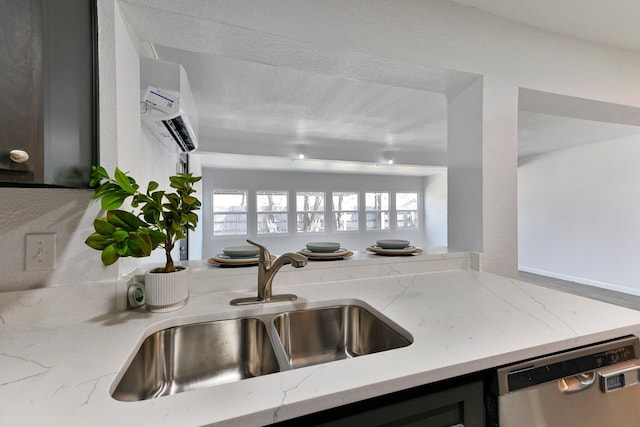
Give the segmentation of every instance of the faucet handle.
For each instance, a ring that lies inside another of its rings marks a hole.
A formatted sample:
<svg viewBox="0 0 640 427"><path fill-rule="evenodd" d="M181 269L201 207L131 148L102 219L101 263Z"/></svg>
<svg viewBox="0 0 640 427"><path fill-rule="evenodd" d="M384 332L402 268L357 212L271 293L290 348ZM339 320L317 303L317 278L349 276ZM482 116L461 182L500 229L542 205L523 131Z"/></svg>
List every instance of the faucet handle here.
<svg viewBox="0 0 640 427"><path fill-rule="evenodd" d="M247 238L247 242L253 245L258 247L260 249L259 262L264 262L266 267L269 268L271 265L271 255L268 249L264 246L253 241Z"/></svg>

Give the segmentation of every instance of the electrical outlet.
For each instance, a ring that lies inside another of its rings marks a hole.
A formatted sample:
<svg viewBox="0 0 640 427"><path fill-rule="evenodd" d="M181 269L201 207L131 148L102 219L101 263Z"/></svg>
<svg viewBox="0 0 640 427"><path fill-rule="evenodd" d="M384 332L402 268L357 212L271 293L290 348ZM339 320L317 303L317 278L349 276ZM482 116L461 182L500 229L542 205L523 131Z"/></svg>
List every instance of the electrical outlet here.
<svg viewBox="0 0 640 427"><path fill-rule="evenodd" d="M46 234L26 234L25 269L27 272L34 271L50 271L55 269L56 265L56 233L48 233Z"/></svg>

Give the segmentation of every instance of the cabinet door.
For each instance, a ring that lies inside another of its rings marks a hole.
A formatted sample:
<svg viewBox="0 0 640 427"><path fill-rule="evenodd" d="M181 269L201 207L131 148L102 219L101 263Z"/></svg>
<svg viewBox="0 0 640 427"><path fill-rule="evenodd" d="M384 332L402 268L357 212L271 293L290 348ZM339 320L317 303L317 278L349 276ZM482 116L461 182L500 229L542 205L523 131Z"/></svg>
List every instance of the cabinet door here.
<svg viewBox="0 0 640 427"><path fill-rule="evenodd" d="M42 182L44 150L43 139L43 109L42 64L43 59L42 40L42 7L41 0L15 0L0 2L0 78L0 93L2 97L0 104L0 180L11 182ZM10 153L13 149L27 152L30 159L26 162L16 162L10 159Z"/></svg>
<svg viewBox="0 0 640 427"><path fill-rule="evenodd" d="M484 427L484 392L482 380L422 395L406 398L393 399L382 404L377 398L358 403L356 408L351 405L326 411L318 416L312 415L283 422L282 425L304 425L342 427L362 426L395 427L402 426L411 427L415 426L444 427L460 426L469 427Z"/></svg>

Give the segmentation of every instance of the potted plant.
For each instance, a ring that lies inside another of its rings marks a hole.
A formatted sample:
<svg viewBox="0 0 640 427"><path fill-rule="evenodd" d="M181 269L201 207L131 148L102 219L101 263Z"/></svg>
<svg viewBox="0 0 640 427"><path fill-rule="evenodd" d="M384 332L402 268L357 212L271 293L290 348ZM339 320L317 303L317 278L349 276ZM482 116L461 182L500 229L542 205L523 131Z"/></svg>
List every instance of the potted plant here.
<svg viewBox="0 0 640 427"><path fill-rule="evenodd" d="M105 216L94 221L94 232L84 242L92 248L102 251L101 260L105 266L113 264L121 257L148 257L157 246L164 249L166 260L165 266L145 272L145 297L148 310L160 312L175 310L185 305L188 298L188 284L185 267L175 266L171 253L177 241L186 237L185 230L194 230L198 221L197 211L202 203L192 194L196 191L192 185L202 179L191 174L178 173L174 176L169 177L170 185L176 192L158 191L159 185L156 181L149 181L145 192L140 191L140 187L134 179L116 167L112 178L103 167L93 166L90 187L96 187L92 199L101 201L102 209L107 212ZM130 211L120 209L124 202L130 198Z"/></svg>

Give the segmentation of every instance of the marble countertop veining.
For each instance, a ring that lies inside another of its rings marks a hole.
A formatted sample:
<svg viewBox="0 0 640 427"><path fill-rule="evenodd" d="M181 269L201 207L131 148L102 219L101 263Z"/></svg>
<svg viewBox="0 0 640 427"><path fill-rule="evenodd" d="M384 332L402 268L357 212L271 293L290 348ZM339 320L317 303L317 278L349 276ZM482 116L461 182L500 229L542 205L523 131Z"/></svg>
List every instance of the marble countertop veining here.
<svg viewBox="0 0 640 427"><path fill-rule="evenodd" d="M0 324L0 425L22 426L41 425L57 426L79 425L106 426L119 425L190 426L214 424L227 425L262 425L303 415L312 412L545 354L633 333L640 333L640 312L482 272L456 270L440 272L402 274L296 285L280 284L277 291L298 294L299 301L234 308L228 304L232 298L248 295L243 283L236 289L227 283L224 291L194 293L184 308L173 313L151 314L139 310L97 315L92 317L70 315L52 322ZM139 402L119 402L110 397L118 373L127 363L142 338L165 327L194 322L276 312L292 308L314 307L337 301L363 301L408 331L415 339L409 347L254 378L237 382ZM201 272L198 280L208 277L215 282L216 272Z"/></svg>

